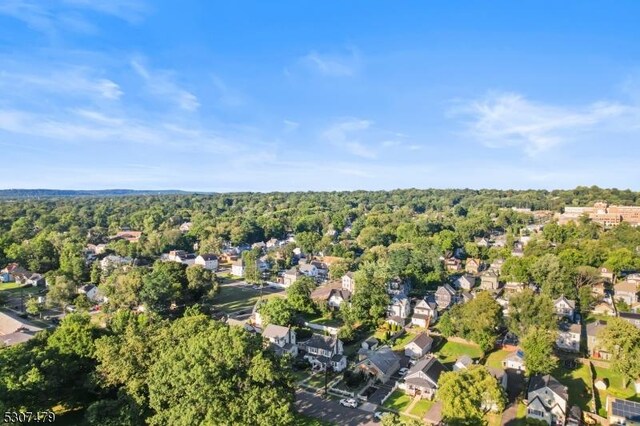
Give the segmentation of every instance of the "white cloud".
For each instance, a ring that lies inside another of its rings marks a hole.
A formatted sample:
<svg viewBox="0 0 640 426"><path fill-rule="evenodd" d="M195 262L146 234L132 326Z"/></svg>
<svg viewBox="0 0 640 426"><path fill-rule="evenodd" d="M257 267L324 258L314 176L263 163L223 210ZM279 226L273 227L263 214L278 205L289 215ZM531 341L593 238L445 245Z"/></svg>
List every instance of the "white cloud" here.
<svg viewBox="0 0 640 426"><path fill-rule="evenodd" d="M373 123L369 120L355 119L346 119L330 126L322 132L322 137L333 145L345 150L356 156L372 159L377 157L377 152L370 147L360 142L359 138L363 132L370 128Z"/></svg>
<svg viewBox="0 0 640 426"><path fill-rule="evenodd" d="M285 133L289 133L294 131L298 129L300 125L300 123L290 120L285 119L284 121L283 119L284 131Z"/></svg>
<svg viewBox="0 0 640 426"><path fill-rule="evenodd" d="M134 70L144 81L149 92L156 96L167 99L182 109L188 111L196 111L200 106L198 98L190 92L182 88L174 82L173 72L164 70L152 71L143 64L143 58L135 58L131 61L131 65Z"/></svg>
<svg viewBox="0 0 640 426"><path fill-rule="evenodd" d="M531 157L566 142L574 140L579 134L605 126L617 129L623 128L622 123L627 119L638 115L638 109L632 106L611 102L597 102L586 106L572 107L559 106L529 101L521 95L512 93L505 93L490 96L482 100L473 101L452 111L456 114L463 114L469 117L468 132L487 146L495 148L510 146L520 147Z"/></svg>
<svg viewBox="0 0 640 426"><path fill-rule="evenodd" d="M347 77L354 76L359 70L361 63L360 55L357 50L352 48L348 54L322 54L315 51L311 51L300 59L301 63L313 70L325 76L338 77ZM289 72L285 68L285 74Z"/></svg>

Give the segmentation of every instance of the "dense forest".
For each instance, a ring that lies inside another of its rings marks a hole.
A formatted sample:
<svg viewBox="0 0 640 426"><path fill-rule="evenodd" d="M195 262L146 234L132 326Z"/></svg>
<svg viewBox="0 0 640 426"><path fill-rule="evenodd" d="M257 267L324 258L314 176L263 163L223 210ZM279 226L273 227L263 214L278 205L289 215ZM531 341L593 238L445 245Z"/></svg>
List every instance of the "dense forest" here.
<svg viewBox="0 0 640 426"><path fill-rule="evenodd" d="M12 262L46 276L49 284L48 302L62 306L77 300L75 288L82 283L95 283L109 298L105 327L95 326L84 312L68 315L61 324L24 344L0 350L0 410L27 408L40 411L57 406L85 410L85 421L90 425L185 424L238 424L293 425L293 384L289 362L264 349L260 337L212 320L206 307L215 301L219 279L197 268L157 261L161 254L176 249L206 253L294 235L296 240L269 255L273 275L295 264L293 249L298 248L308 256L321 255L342 258L329 270L332 279L354 270L358 286L349 309L340 312L344 326L340 336L347 342L354 339L358 328L377 326L389 302L384 285L394 279L411 282L413 295L423 295L449 279L442 260L458 252L488 263L504 258L503 280L536 283L545 298L565 295L579 301L580 309L587 310L593 302L589 286L594 283L598 268L605 266L617 273L640 268L640 229L624 224L607 231L587 219L561 226L551 221L539 232L528 231L537 219L526 210L561 212L564 206L584 206L599 201L623 205L640 205L640 192L581 187L574 190L541 191L457 190L411 190L314 193L276 193L182 194L69 197L13 198L0 202L0 268ZM443 320L445 335L462 335L489 350L495 342L495 330L503 321L492 298L479 297L474 303L452 310ZM273 323L294 324L296 314L322 309L310 303L308 283L302 280L287 291L288 297L267 302L264 313ZM85 260L86 245L107 243L107 252L134 259L133 266L106 271ZM477 238L505 235L507 247L478 247ZM512 244L524 234L531 237L522 257L512 257ZM143 232L138 242L109 239L123 229ZM523 324L513 321L505 325L517 333ZM132 314L132 308L145 305L146 313ZM483 317L494 317L483 327L476 326ZM192 224L187 233L178 229L185 221ZM171 305L181 307L169 315Z"/></svg>

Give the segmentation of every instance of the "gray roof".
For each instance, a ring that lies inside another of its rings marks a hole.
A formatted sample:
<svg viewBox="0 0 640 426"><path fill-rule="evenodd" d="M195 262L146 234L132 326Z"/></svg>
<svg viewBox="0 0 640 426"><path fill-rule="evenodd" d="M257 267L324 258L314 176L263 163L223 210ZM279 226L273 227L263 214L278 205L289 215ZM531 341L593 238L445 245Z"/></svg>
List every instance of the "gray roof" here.
<svg viewBox="0 0 640 426"><path fill-rule="evenodd" d="M472 358L467 355L462 355L457 359L456 364L460 364L466 367L467 367L473 364L473 362Z"/></svg>
<svg viewBox="0 0 640 426"><path fill-rule="evenodd" d="M3 335L0 335L0 342L7 346L10 346L25 342L31 339L35 336L36 332L28 330L21 330L15 332Z"/></svg>
<svg viewBox="0 0 640 426"><path fill-rule="evenodd" d="M559 299L554 300L554 305L563 300L573 309L575 309L575 301L573 300L568 299L563 295L558 298Z"/></svg>
<svg viewBox="0 0 640 426"><path fill-rule="evenodd" d="M439 378L442 373L447 371L446 367L432 355L419 361L408 371L407 376L409 376L413 374L421 371L435 383L437 383Z"/></svg>
<svg viewBox="0 0 640 426"><path fill-rule="evenodd" d="M335 337L329 336L325 336L318 334L313 334L311 338L304 343L304 346L317 348L332 351L337 342L336 341Z"/></svg>
<svg viewBox="0 0 640 426"><path fill-rule="evenodd" d="M611 413L616 416L625 418L625 419L636 422L640 422L640 403L632 401L620 399L615 398L611 403Z"/></svg>
<svg viewBox="0 0 640 426"><path fill-rule="evenodd" d="M422 349L429 346L433 344L433 340L427 333L423 332L422 332L412 339L409 343L414 343L419 347ZM418 315L413 315L416 316Z"/></svg>
<svg viewBox="0 0 640 426"><path fill-rule="evenodd" d="M579 324L569 323L565 322L561 322L559 325L559 330L562 332L569 332L579 334L581 334L581 325Z"/></svg>
<svg viewBox="0 0 640 426"><path fill-rule="evenodd" d="M273 324L268 324L264 330L262 335L266 338L275 338L277 339L285 337L289 332L289 328Z"/></svg>
<svg viewBox="0 0 640 426"><path fill-rule="evenodd" d="M589 336L596 337L599 332L606 327L606 323L605 321L597 320L597 321L589 323L586 326L587 336Z"/></svg>
<svg viewBox="0 0 640 426"><path fill-rule="evenodd" d="M499 381L501 381L503 376L506 374L505 370L501 368L489 367L487 367L487 369L491 375L497 379Z"/></svg>
<svg viewBox="0 0 640 426"><path fill-rule="evenodd" d="M394 372L399 368L399 364L400 358L393 352L391 348L387 347L383 347L378 350L368 352L368 360L379 370L384 374L390 374Z"/></svg>
<svg viewBox="0 0 640 426"><path fill-rule="evenodd" d="M218 256L214 254L208 253L204 253L206 254L200 254L200 258L201 257L206 261L217 260L218 258Z"/></svg>
<svg viewBox="0 0 640 426"><path fill-rule="evenodd" d="M530 392L545 388L546 387L550 389L559 396L566 401L568 400L568 391L567 387L563 385L556 379L552 376L547 374L548 375L536 375L531 377L529 383L528 392Z"/></svg>

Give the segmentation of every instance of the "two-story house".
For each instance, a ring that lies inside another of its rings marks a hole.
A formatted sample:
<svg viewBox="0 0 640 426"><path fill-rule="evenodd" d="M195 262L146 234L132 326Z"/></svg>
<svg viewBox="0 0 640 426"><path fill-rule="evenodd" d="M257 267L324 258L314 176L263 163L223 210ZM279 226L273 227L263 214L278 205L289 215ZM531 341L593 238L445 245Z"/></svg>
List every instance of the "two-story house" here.
<svg viewBox="0 0 640 426"><path fill-rule="evenodd" d="M483 290L491 291L499 289L499 279L498 274L494 269L489 269L481 274L480 279L480 288Z"/></svg>
<svg viewBox="0 0 640 426"><path fill-rule="evenodd" d="M432 354L416 362L414 366L410 368L404 379L404 382L399 385L406 393L413 397L417 396L423 399L432 399L434 396L438 387L438 381L442 373L447 371L447 368L436 358Z"/></svg>
<svg viewBox="0 0 640 426"><path fill-rule="evenodd" d="M437 310L437 306L435 302L430 302L424 299L420 299L416 304L414 308L414 312L411 319L411 323L416 326L426 328L431 321L437 320L438 316Z"/></svg>
<svg viewBox="0 0 640 426"><path fill-rule="evenodd" d="M479 259L470 258L466 260L465 269L466 272L472 274L477 274L481 271L483 267L483 262Z"/></svg>
<svg viewBox="0 0 640 426"><path fill-rule="evenodd" d="M446 309L452 305L455 299L455 291L450 285L446 284L438 287L435 293L435 299L438 309L442 310Z"/></svg>
<svg viewBox="0 0 640 426"><path fill-rule="evenodd" d="M231 270L231 274L238 277L244 277L244 273L245 269L244 261L241 257L239 259L233 262L232 265Z"/></svg>
<svg viewBox="0 0 640 426"><path fill-rule="evenodd" d="M285 272L283 276L283 283L285 287L288 287L296 281L301 275L297 268L293 267L286 271Z"/></svg>
<svg viewBox="0 0 640 426"><path fill-rule="evenodd" d="M296 344L296 332L290 327L285 327L273 324L269 324L264 330L262 334L263 338L269 342L269 347L279 355L282 355L286 353L290 354L294 357L296 357L298 353L298 348Z"/></svg>
<svg viewBox="0 0 640 426"><path fill-rule="evenodd" d="M212 271L216 271L218 267L219 263L218 256L214 254L207 253L201 254L196 257L194 264L199 265L207 269Z"/></svg>
<svg viewBox="0 0 640 426"><path fill-rule="evenodd" d="M319 274L318 269L314 264L310 263L308 264L301 264L299 267L299 272L304 275L310 277L314 278L318 277Z"/></svg>
<svg viewBox="0 0 640 426"><path fill-rule="evenodd" d="M418 334L406 345L404 350L404 354L414 359L418 359L425 355L431 350L433 343L433 339L427 333L423 332Z"/></svg>
<svg viewBox="0 0 640 426"><path fill-rule="evenodd" d="M462 270L462 262L458 259L454 257L452 257L444 260L444 264L447 271L452 272L458 272Z"/></svg>
<svg viewBox="0 0 640 426"><path fill-rule="evenodd" d="M611 354L606 351L602 348L601 343L599 339L599 334L606 326L606 322L598 320L586 324L587 346L589 354L592 358L607 360L611 359Z"/></svg>
<svg viewBox="0 0 640 426"><path fill-rule="evenodd" d="M354 273L350 271L343 275L341 279L342 283L342 288L346 290L347 290L353 294L355 291L355 282Z"/></svg>
<svg viewBox="0 0 640 426"><path fill-rule="evenodd" d="M407 318L409 318L411 311L410 302L408 298L403 296L395 296L392 300L387 309L387 322L404 326L406 323Z"/></svg>
<svg viewBox="0 0 640 426"><path fill-rule="evenodd" d="M304 356L314 367L324 369L330 366L336 371L341 371L345 369L347 365L347 359L344 353L343 346L343 342L335 336L325 336L318 334L313 334L311 338L304 342L298 343L298 348L306 352Z"/></svg>
<svg viewBox="0 0 640 426"><path fill-rule="evenodd" d="M461 276L454 280L454 286L458 289L469 291L475 286L475 282L476 280L474 276L467 274L465 274Z"/></svg>
<svg viewBox="0 0 640 426"><path fill-rule="evenodd" d="M557 299L553 301L554 307L555 312L558 316L567 318L572 321L574 320L575 310L575 301L568 299L563 295Z"/></svg>
<svg viewBox="0 0 640 426"><path fill-rule="evenodd" d="M630 306L638 301L638 285L634 282L628 280L617 283L614 287L614 298L617 300L621 300L625 303Z"/></svg>
<svg viewBox="0 0 640 426"><path fill-rule="evenodd" d="M536 375L530 378L529 385L527 392L527 418L531 418L544 421L549 425L564 425L566 417L568 405L568 391L567 387L563 385L550 375Z"/></svg>
<svg viewBox="0 0 640 426"><path fill-rule="evenodd" d="M581 330L582 328L580 324L569 323L562 321L559 325L559 329L557 333L556 342L557 347L563 350L576 353L580 351Z"/></svg>

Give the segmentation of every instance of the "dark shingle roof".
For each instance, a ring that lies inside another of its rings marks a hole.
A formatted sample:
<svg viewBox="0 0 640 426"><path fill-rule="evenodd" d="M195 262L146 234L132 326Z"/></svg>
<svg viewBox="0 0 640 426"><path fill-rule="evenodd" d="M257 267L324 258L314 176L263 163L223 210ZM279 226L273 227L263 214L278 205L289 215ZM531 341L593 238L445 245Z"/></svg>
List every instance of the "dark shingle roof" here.
<svg viewBox="0 0 640 426"><path fill-rule="evenodd" d="M552 376L547 374L548 375L538 375L532 376L529 383L528 392L530 392L541 389L547 387L555 393L565 400L568 400L568 391L567 387L563 385L556 379Z"/></svg>
<svg viewBox="0 0 640 426"><path fill-rule="evenodd" d="M423 348L429 346L433 343L433 339L426 333L422 332L412 339L409 343L415 343L418 347Z"/></svg>

